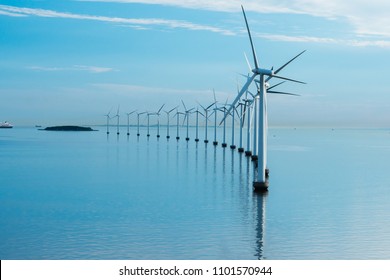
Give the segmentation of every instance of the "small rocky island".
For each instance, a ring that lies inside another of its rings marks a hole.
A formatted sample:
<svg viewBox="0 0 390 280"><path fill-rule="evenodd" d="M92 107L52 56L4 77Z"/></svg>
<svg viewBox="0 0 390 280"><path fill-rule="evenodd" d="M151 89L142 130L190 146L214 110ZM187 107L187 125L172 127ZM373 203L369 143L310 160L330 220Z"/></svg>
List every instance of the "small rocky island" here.
<svg viewBox="0 0 390 280"><path fill-rule="evenodd" d="M47 127L44 129L40 129L38 130L55 131L96 131L89 127L76 126L72 126L68 125L66 126L57 126Z"/></svg>

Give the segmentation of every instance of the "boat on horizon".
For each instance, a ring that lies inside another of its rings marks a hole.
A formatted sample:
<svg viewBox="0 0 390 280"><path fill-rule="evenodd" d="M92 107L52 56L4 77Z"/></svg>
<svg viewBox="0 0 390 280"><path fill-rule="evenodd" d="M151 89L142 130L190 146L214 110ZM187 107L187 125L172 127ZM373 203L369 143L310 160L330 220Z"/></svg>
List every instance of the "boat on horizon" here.
<svg viewBox="0 0 390 280"><path fill-rule="evenodd" d="M13 125L11 124L7 121L3 122L0 123L0 128L13 128Z"/></svg>

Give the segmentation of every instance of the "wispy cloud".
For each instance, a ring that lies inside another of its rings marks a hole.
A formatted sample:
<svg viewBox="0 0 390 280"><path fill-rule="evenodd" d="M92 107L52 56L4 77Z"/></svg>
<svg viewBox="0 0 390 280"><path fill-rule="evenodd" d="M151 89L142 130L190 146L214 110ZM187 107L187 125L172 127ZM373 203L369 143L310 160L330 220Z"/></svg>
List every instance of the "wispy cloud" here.
<svg viewBox="0 0 390 280"><path fill-rule="evenodd" d="M390 3L386 0L373 0L369 2L361 0L347 1L330 0L326 1L318 0L293 0L289 1L277 0L233 0L229 1L189 0L78 0L86 2L110 2L156 4L173 6L192 9L199 9L223 12L238 12L241 4L245 5L245 10L260 13L287 14L302 14L334 20L349 24L352 28L351 33L356 35L346 39L336 35L332 37L325 37L305 35L296 36L281 34L258 34L254 36L275 41L316 43L327 44L339 44L360 47L373 47L390 48L390 18L385 11L390 11ZM237 35L242 32L232 29L194 23L187 21L156 18L134 18L112 17L60 12L51 10L27 8L4 5L0 5L0 15L11 16L32 16L97 21L112 23L138 30L146 30L157 26L172 29L181 29L213 32L225 35Z"/></svg>
<svg viewBox="0 0 390 280"><path fill-rule="evenodd" d="M107 2L130 3L138 3L173 6L191 9L199 9L223 12L238 12L241 3L249 13L249 11L260 13L287 14L303 14L330 20L338 20L348 24L356 35L365 36L380 36L384 39L390 38L390 17L387 15L390 10L390 2L387 0L374 0L370 1L360 0L346 0L344 1L334 0L235 0L226 1L220 0L215 1L203 0L199 0L195 1L191 0L78 0L86 2ZM379 45L375 42L374 45Z"/></svg>
<svg viewBox="0 0 390 280"><path fill-rule="evenodd" d="M174 20L154 18L132 18L114 17L100 16L80 14L59 12L51 10L42 9L38 9L18 7L12 6L0 5L0 11L6 13L10 13L14 15L60 18L74 19L81 20L89 20L113 23L122 24L129 24L129 27L134 27L138 29L143 26L163 26L169 28L176 28L192 30L205 31L220 33L226 35L235 35L235 33L229 30L207 25L196 24L191 22L178 20Z"/></svg>
<svg viewBox="0 0 390 280"><path fill-rule="evenodd" d="M329 44L335 44L352 46L361 47L373 47L390 48L390 41L384 40L370 40L358 39L360 40L354 39L338 39L326 37L304 36L276 35L278 34L254 34L254 37L256 37L273 41L294 42L314 43Z"/></svg>
<svg viewBox="0 0 390 280"><path fill-rule="evenodd" d="M19 13L17 13L9 12L5 10L1 10L1 4L0 7L0 15L2 15L14 17L22 17L27 16Z"/></svg>
<svg viewBox="0 0 390 280"><path fill-rule="evenodd" d="M75 65L71 67L54 67L34 66L30 66L26 68L37 71L46 71L50 72L65 71L85 71L91 73L103 73L107 72L116 71L112 68L104 67L91 66L79 65Z"/></svg>

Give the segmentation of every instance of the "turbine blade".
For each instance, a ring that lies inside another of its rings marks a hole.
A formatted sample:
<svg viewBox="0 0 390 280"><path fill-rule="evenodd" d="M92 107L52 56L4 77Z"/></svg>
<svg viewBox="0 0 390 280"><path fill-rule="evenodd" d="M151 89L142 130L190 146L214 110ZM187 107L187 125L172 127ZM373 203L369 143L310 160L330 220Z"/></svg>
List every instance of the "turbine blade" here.
<svg viewBox="0 0 390 280"><path fill-rule="evenodd" d="M158 111L157 114L159 114L162 109L165 105L166 104L163 104Z"/></svg>
<svg viewBox="0 0 390 280"><path fill-rule="evenodd" d="M252 72L252 69L246 54L244 51L244 55L249 69L249 73Z"/></svg>
<svg viewBox="0 0 390 280"><path fill-rule="evenodd" d="M184 117L182 125L183 126L187 118L187 114L185 114Z"/></svg>
<svg viewBox="0 0 390 280"><path fill-rule="evenodd" d="M284 77L276 75L273 75L269 77L272 77L285 80L294 82L303 84L307 84L304 82L300 81Z"/></svg>
<svg viewBox="0 0 390 280"><path fill-rule="evenodd" d="M241 5L247 29L250 41L253 55L254 62L255 64L255 68L258 69L259 67L258 68L258 63L256 54L253 43L252 38L249 27L246 16L243 6Z"/></svg>
<svg viewBox="0 0 390 280"><path fill-rule="evenodd" d="M269 90L278 86L286 82L284 81L278 83L277 84L272 86L267 89L267 92L269 92Z"/></svg>
<svg viewBox="0 0 390 280"><path fill-rule="evenodd" d="M187 111L187 109L182 99L181 101L184 107L185 111Z"/></svg>
<svg viewBox="0 0 390 280"><path fill-rule="evenodd" d="M197 101L197 102L203 109L204 110L206 111L206 108L203 106Z"/></svg>
<svg viewBox="0 0 390 280"><path fill-rule="evenodd" d="M249 86L252 82L257 74L253 74L250 79L248 79L246 83L238 94L234 101L232 103L230 107L226 113L224 117L220 123L220 124L224 121L226 117L230 112L234 106L240 99L242 95L246 92Z"/></svg>
<svg viewBox="0 0 390 280"><path fill-rule="evenodd" d="M276 94L290 95L295 96L301 96L298 94L291 93L287 92L275 91L267 91L267 93Z"/></svg>
<svg viewBox="0 0 390 280"><path fill-rule="evenodd" d="M277 74L279 72L289 64L305 52L307 51L305 50L303 51L291 59L282 66L275 71L274 70L274 74ZM269 76L266 80L266 82L270 79L272 78L270 77Z"/></svg>
<svg viewBox="0 0 390 280"><path fill-rule="evenodd" d="M176 107L172 109L169 111L168 112L170 113L174 110L178 108L180 106L176 106Z"/></svg>
<svg viewBox="0 0 390 280"><path fill-rule="evenodd" d="M209 105L206 109L207 110L211 108L215 103L214 101L213 103Z"/></svg>

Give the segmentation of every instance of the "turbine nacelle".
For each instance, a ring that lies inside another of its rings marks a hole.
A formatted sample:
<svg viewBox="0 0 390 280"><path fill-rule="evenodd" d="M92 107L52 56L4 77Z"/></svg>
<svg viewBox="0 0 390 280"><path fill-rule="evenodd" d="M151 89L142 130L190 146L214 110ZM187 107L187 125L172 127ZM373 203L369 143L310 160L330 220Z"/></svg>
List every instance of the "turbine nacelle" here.
<svg viewBox="0 0 390 280"><path fill-rule="evenodd" d="M274 74L273 70L258 68L254 68L256 69L252 69L252 71L254 74L261 75L273 76Z"/></svg>

